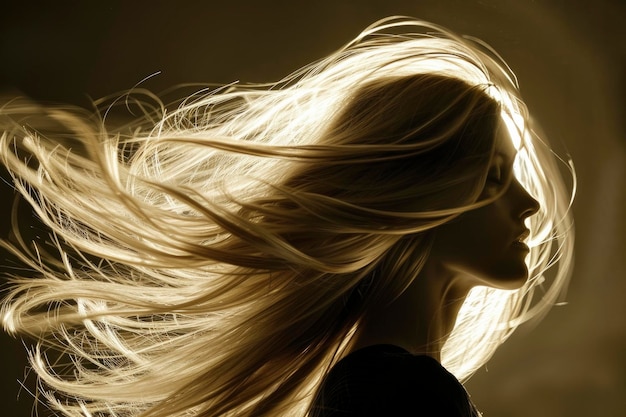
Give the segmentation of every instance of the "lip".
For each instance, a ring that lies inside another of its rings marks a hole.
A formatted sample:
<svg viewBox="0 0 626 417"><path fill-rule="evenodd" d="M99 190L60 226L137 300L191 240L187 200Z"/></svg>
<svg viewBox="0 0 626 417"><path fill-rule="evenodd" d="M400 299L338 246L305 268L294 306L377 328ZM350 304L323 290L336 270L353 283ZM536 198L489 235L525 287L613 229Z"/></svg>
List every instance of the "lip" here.
<svg viewBox="0 0 626 417"><path fill-rule="evenodd" d="M514 241L511 246L517 249L522 250L528 252L530 251L530 249L528 245L526 243L518 241Z"/></svg>
<svg viewBox="0 0 626 417"><path fill-rule="evenodd" d="M511 246L517 250L520 250L527 253L531 251L529 247L525 241L529 237L530 233L530 229L523 229L519 234L517 238L512 242Z"/></svg>
<svg viewBox="0 0 626 417"><path fill-rule="evenodd" d="M514 241L514 243L521 243L525 245L523 246L527 246L524 242L529 236L530 234L530 230L528 229L524 229L518 236Z"/></svg>

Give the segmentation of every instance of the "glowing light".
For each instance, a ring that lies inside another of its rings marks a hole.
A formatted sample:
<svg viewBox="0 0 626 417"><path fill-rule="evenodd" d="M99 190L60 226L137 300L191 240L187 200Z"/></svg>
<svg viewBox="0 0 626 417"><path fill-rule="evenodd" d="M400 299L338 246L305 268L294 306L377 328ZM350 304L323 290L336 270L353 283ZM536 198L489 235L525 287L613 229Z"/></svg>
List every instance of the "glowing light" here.
<svg viewBox="0 0 626 417"><path fill-rule="evenodd" d="M515 113L511 113L506 109L502 111L502 119L504 122L515 149L519 150L522 143L527 141L523 141L523 137L525 130L525 123L524 118L520 115Z"/></svg>

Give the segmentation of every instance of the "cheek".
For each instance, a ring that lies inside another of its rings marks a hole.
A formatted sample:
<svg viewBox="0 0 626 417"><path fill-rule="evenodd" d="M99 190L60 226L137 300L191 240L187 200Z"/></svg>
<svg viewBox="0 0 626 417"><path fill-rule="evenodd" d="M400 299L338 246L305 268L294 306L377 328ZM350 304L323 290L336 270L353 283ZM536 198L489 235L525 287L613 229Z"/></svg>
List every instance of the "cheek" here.
<svg viewBox="0 0 626 417"><path fill-rule="evenodd" d="M525 253L511 246L511 222L505 212L496 203L488 206L465 214L454 222L443 226L438 230L433 249L434 254L443 265L456 272L465 275L475 285L486 285L499 288L508 289L516 288L523 284L527 277L527 270L525 262Z"/></svg>
<svg viewBox="0 0 626 417"><path fill-rule="evenodd" d="M488 211L487 207L466 213L461 216L452 222L444 225L437 230L432 253L440 259L443 263L456 268L462 267L466 268L473 263L479 263L484 261L488 254L493 253L496 246L497 229L487 223Z"/></svg>

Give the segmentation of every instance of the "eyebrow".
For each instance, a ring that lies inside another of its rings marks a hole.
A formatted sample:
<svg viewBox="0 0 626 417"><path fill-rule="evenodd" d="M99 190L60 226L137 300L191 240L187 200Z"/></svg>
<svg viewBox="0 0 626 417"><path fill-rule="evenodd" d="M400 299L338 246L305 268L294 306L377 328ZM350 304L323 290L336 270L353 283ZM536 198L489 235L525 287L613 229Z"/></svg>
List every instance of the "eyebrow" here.
<svg viewBox="0 0 626 417"><path fill-rule="evenodd" d="M512 155L512 156L506 153L500 151L496 151L495 154L495 156L499 156L507 163L512 165L514 163L516 155Z"/></svg>

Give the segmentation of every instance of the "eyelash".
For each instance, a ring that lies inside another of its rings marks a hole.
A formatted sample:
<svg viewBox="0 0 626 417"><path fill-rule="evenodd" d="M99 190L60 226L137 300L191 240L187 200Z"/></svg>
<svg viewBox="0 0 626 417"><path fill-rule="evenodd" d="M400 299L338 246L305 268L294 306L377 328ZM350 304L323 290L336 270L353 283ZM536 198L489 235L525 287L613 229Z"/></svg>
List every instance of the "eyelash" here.
<svg viewBox="0 0 626 417"><path fill-rule="evenodd" d="M503 180L502 171L499 167L495 167L489 170L487 179L498 184L503 184Z"/></svg>

